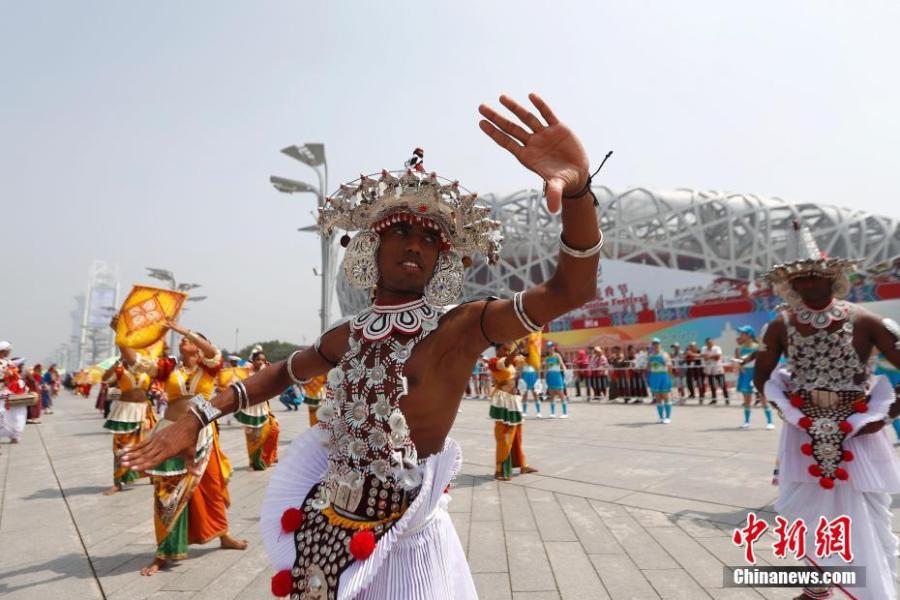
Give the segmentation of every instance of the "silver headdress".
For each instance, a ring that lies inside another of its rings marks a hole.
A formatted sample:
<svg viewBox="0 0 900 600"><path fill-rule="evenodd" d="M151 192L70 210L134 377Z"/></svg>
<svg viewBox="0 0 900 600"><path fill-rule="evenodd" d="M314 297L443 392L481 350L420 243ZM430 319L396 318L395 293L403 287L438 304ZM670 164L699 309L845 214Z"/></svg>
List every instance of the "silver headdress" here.
<svg viewBox="0 0 900 600"><path fill-rule="evenodd" d="M482 253L492 265L498 261L502 238L499 232L500 223L490 218L491 208L476 205L477 194L464 193L458 182L440 178L434 173L428 174L409 168L405 171L382 171L380 178L374 175L364 176L340 187L336 193L326 199L325 204L319 211L318 228L324 234L329 235L337 228L348 232L369 230L377 232L393 223L411 220L429 225L436 225L446 248L466 257Z"/></svg>
<svg viewBox="0 0 900 600"><path fill-rule="evenodd" d="M500 223L490 218L491 208L476 205L477 195L465 192L457 182L438 177L435 173L425 174L421 160L424 152L417 148L405 171L382 171L380 176L370 175L340 186L339 190L325 200L325 205L319 209L318 228L325 235L331 235L335 229L358 233L354 238L344 235L341 242L347 249L341 266L350 286L363 290L375 287L379 279L377 253L380 242L380 232L396 223L415 223L434 230L441 238L441 249L433 275L424 290L425 301L435 306L444 306L453 302L461 292L465 266L474 254L483 254L491 265L498 261L501 244Z"/></svg>

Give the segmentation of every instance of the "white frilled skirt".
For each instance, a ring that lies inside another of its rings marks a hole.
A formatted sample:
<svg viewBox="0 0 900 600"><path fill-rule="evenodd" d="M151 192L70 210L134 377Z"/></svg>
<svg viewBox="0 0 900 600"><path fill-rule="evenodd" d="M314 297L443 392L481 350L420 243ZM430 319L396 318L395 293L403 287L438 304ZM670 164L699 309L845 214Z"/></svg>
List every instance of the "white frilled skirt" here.
<svg viewBox="0 0 900 600"><path fill-rule="evenodd" d="M476 599L477 595L464 552L447 511L450 498L444 491L461 467L462 457L460 448L454 440L447 438L443 451L429 457L422 466L422 487L407 511L379 541L373 554L366 560L353 562L340 577L338 599L370 600L392 598L408 600L437 600ZM281 516L286 509L300 506L312 487L321 481L327 467L327 450L323 444L323 431L315 426L296 439L277 465L271 477L262 506L260 524L263 542L275 572L292 568L296 558L296 549L292 535L282 533Z"/></svg>
<svg viewBox="0 0 900 600"><path fill-rule="evenodd" d="M779 491L779 498L775 505L776 512L792 522L801 517L807 526L806 549L810 562L820 566L848 566L839 555L820 559L815 556L816 542L816 529L821 515L829 521L841 515L851 516L851 547L853 554L852 566L865 567L866 587L846 588L858 600L885 600L896 599L896 559L898 547L898 540L891 530L891 497L888 493L870 492L860 492L847 485L838 484L831 490L823 490L818 483L802 483L782 480Z"/></svg>
<svg viewBox="0 0 900 600"><path fill-rule="evenodd" d="M6 402L0 399L0 438L5 437L16 440L19 438L25 427L27 418L28 406L22 405L16 405L6 409Z"/></svg>
<svg viewBox="0 0 900 600"><path fill-rule="evenodd" d="M892 530L891 494L900 492L900 465L885 430L870 434L852 435L844 440L843 448L854 453L854 460L840 464L849 474L848 481L837 481L833 489L825 491L807 470L813 460L800 452L801 444L811 442L811 437L797 423L804 413L791 405L788 395L790 376L785 370L775 371L764 388L767 399L777 405L782 412L784 420L779 452L779 497L775 505L775 511L790 521L803 518L807 528L806 549L810 562L823 566L847 566L842 558L835 555L828 559L820 559L815 556L815 532L821 515L830 520L842 515L851 516L851 548L854 556L852 566L866 567L866 587L846 588L857 600L888 600L897 598L895 586L898 541ZM870 380L868 411L851 415L847 420L856 432L869 423L883 419L895 398L893 389L885 378L878 376Z"/></svg>

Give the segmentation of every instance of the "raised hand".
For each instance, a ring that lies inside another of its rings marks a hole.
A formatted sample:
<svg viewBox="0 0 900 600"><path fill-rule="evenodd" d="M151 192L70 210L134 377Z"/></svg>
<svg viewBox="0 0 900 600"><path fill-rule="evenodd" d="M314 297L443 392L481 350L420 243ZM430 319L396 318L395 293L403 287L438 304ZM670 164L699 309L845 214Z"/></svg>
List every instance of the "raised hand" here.
<svg viewBox="0 0 900 600"><path fill-rule="evenodd" d="M541 177L546 183L547 208L552 214L559 211L563 193L572 194L583 188L589 177L589 159L581 143L572 131L557 118L549 106L537 94L531 93L528 97L540 113L546 124L532 113L507 96L500 96L499 101L516 116L528 129L504 117L485 104L479 105L479 112L486 118L479 122L480 129L519 160L521 164Z"/></svg>
<svg viewBox="0 0 900 600"><path fill-rule="evenodd" d="M195 450L200 427L199 421L195 419L179 419L169 426L157 431L134 447L128 450L122 457L122 463L133 470L142 471L149 469L174 456L181 456L185 461L186 468L193 473Z"/></svg>
<svg viewBox="0 0 900 600"><path fill-rule="evenodd" d="M166 318L166 326L177 333L181 335L186 335L188 331L187 329L181 326L175 321L172 319Z"/></svg>

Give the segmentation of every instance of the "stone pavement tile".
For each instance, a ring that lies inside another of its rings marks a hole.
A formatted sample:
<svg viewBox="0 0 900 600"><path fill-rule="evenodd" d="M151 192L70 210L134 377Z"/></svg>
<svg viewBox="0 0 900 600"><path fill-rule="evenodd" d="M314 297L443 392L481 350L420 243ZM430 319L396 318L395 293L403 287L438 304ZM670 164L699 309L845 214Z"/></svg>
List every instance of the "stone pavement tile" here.
<svg viewBox="0 0 900 600"><path fill-rule="evenodd" d="M578 541L563 511L552 492L528 488L526 493L542 538L545 542L552 541Z"/></svg>
<svg viewBox="0 0 900 600"><path fill-rule="evenodd" d="M602 520L586 499L562 494L555 495L583 547L588 554L624 554L624 550L617 542L607 527L603 524Z"/></svg>
<svg viewBox="0 0 900 600"><path fill-rule="evenodd" d="M695 540L727 566L734 566L745 565L744 549L735 545L730 537L724 537L704 538L698 538Z"/></svg>
<svg viewBox="0 0 900 600"><path fill-rule="evenodd" d="M470 484L465 486L452 486L450 492L451 501L448 507L449 513L470 513L472 506L473 488Z"/></svg>
<svg viewBox="0 0 900 600"><path fill-rule="evenodd" d="M714 589L709 591L716 600L736 600L753 599L758 600L761 598L768 600L793 600L799 593L799 589L779 588L723 588L721 589Z"/></svg>
<svg viewBox="0 0 900 600"><path fill-rule="evenodd" d="M706 589L722 587L723 582L723 564L700 544L679 528L667 527L651 527L646 530L686 571Z"/></svg>
<svg viewBox="0 0 900 600"><path fill-rule="evenodd" d="M711 521L680 516L675 516L673 521L682 529L692 537L696 538L707 537L720 537L728 535L721 528Z"/></svg>
<svg viewBox="0 0 900 600"><path fill-rule="evenodd" d="M233 597L240 600L273 600L274 597L271 591L271 578L273 574L269 569L264 569L255 575L244 588L237 591Z"/></svg>
<svg viewBox="0 0 900 600"><path fill-rule="evenodd" d="M452 487L472 487L474 483L474 477L470 475L458 474L452 481Z"/></svg>
<svg viewBox="0 0 900 600"><path fill-rule="evenodd" d="M506 544L508 555L508 562L511 585L513 591L555 591L557 587L550 564L538 531L506 531Z"/></svg>
<svg viewBox="0 0 900 600"><path fill-rule="evenodd" d="M505 540L501 521L473 521L470 527L468 560L472 573L508 573L508 566Z"/></svg>
<svg viewBox="0 0 900 600"><path fill-rule="evenodd" d="M481 573L473 575L474 582L479 600L512 600L509 578L507 573Z"/></svg>
<svg viewBox="0 0 900 600"><path fill-rule="evenodd" d="M22 600L43 597L101 598L100 590L87 568L87 562L83 554L62 554L44 559L43 556L32 556L29 562L13 567L0 562L0 598ZM7 542L5 535L0 545Z"/></svg>
<svg viewBox="0 0 900 600"><path fill-rule="evenodd" d="M626 554L591 554L589 557L603 584L612 600L649 600L658 599L659 597L642 573Z"/></svg>
<svg viewBox="0 0 900 600"><path fill-rule="evenodd" d="M512 599L515 600L561 600L557 591L537 591L535 592L513 592Z"/></svg>
<svg viewBox="0 0 900 600"><path fill-rule="evenodd" d="M738 524L746 519L746 509L736 506L730 506L670 496L642 492L638 492L624 497L617 500L623 505L631 507L642 508L701 519L707 519L727 524Z"/></svg>
<svg viewBox="0 0 900 600"><path fill-rule="evenodd" d="M456 513L449 513L452 522L459 538L462 547L465 552L468 553L468 544L470 525L470 513L458 512Z"/></svg>
<svg viewBox="0 0 900 600"><path fill-rule="evenodd" d="M708 590L708 591L715 600L758 600L762 597L752 589L734 588L721 588Z"/></svg>
<svg viewBox="0 0 900 600"><path fill-rule="evenodd" d="M601 600L609 597L592 565L590 560L579 543L575 542L547 542L545 546L554 574L562 600Z"/></svg>
<svg viewBox="0 0 900 600"><path fill-rule="evenodd" d="M529 475L527 480L523 477L514 479L512 483L530 488L541 489L571 495L607 501L616 500L631 493L628 489L615 488L601 485L538 475Z"/></svg>
<svg viewBox="0 0 900 600"><path fill-rule="evenodd" d="M603 519L604 523L619 543L640 569L667 569L676 568L677 564L665 550L634 519L623 510L621 516Z"/></svg>
<svg viewBox="0 0 900 600"><path fill-rule="evenodd" d="M208 583L204 589L194 595L192 600L230 600L236 598L244 598L239 594L259 577L272 576L272 572L267 558L264 553L247 553L239 562ZM263 585L263 591L268 591L268 585Z"/></svg>
<svg viewBox="0 0 900 600"><path fill-rule="evenodd" d="M217 540L198 548L207 551L197 557L192 546L191 550L194 556L189 557L189 562L184 563L187 569L182 575L167 583L164 589L168 591L188 591L199 592L222 574L238 566L246 551L224 550L219 548L219 541ZM250 542L259 543L258 538Z"/></svg>
<svg viewBox="0 0 900 600"><path fill-rule="evenodd" d="M699 600L712 597L692 579L688 573L681 569L667 569L661 570L649 569L642 571L663 600Z"/></svg>
<svg viewBox="0 0 900 600"><path fill-rule="evenodd" d="M500 509L500 498L496 482L492 480L482 480L476 482L473 488L471 519L473 522L478 521L500 521L502 517Z"/></svg>
<svg viewBox="0 0 900 600"><path fill-rule="evenodd" d="M170 582L178 578L185 569L184 563L174 563L170 568L161 571L151 577L141 576L139 572L141 568L152 562L153 550L152 548L147 552L130 561L103 578L103 586L107 597L111 600L142 600L163 589Z"/></svg>
<svg viewBox="0 0 900 600"><path fill-rule="evenodd" d="M637 508L630 507L626 507L626 511L641 525L646 528L653 527L676 527L675 522L671 515L660 511Z"/></svg>
<svg viewBox="0 0 900 600"><path fill-rule="evenodd" d="M589 503L593 510L603 519L630 517L630 516L625 507L617 504L590 499Z"/></svg>
<svg viewBox="0 0 900 600"><path fill-rule="evenodd" d="M526 495L526 491L523 487L511 485L499 485L499 489L504 529L506 531L535 531L537 527L532 512L531 506Z"/></svg>

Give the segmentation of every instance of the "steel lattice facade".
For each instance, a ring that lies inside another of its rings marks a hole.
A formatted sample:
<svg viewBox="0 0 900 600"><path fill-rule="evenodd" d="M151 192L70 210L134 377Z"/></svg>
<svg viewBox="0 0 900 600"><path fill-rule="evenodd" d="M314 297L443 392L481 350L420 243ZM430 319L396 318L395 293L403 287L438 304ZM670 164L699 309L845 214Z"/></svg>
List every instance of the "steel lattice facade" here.
<svg viewBox="0 0 900 600"><path fill-rule="evenodd" d="M598 214L605 239L603 258L705 273L750 281L758 278L772 265L783 261L788 231L792 220L798 219L810 228L821 248L827 255L860 259L862 264L870 266L900 256L900 221L858 210L811 203L790 203L779 198L742 194L682 189L662 191L639 187L616 191L603 187L594 187L599 202ZM481 200L493 207L494 217L503 224L504 243L500 262L492 267L478 258L467 272L463 296L464 301L493 295L502 297L546 280L555 269L561 224L558 216L548 215L539 190L523 190L504 197L492 195L480 196ZM366 296L349 288L342 277L338 277L338 294L343 315L355 314L369 302Z"/></svg>

